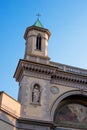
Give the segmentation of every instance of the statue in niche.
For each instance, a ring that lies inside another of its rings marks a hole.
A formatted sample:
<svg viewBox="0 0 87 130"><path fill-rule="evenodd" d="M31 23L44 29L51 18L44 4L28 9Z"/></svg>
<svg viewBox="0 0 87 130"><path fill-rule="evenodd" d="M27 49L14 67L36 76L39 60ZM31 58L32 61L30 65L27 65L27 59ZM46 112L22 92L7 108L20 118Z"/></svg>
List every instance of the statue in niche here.
<svg viewBox="0 0 87 130"><path fill-rule="evenodd" d="M38 104L36 103L40 103L40 89L39 85L35 85L32 92L32 102Z"/></svg>

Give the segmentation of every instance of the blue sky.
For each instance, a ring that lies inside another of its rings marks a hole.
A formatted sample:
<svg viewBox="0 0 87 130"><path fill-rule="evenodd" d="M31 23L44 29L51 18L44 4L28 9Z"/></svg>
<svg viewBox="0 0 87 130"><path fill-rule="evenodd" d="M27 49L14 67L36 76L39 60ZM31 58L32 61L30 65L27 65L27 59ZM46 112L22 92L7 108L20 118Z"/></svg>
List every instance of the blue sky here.
<svg viewBox="0 0 87 130"><path fill-rule="evenodd" d="M36 14L39 13L41 14L40 20L44 27L49 29L51 33L51 36L49 40L49 51L48 53L51 58L51 60L57 62L74 66L87 69L87 0L0 0L0 62L0 91L4 91L14 98L18 99L17 98L18 92L18 84L13 77L16 68L18 63L19 59L22 59L24 57L25 47L25 41L23 37L26 27L33 25L37 19Z"/></svg>

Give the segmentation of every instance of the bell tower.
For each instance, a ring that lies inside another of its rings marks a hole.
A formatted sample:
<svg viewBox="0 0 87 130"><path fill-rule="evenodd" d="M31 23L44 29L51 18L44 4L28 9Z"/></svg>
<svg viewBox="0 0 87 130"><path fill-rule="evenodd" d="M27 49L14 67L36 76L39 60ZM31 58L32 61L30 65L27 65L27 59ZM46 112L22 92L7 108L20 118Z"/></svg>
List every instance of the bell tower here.
<svg viewBox="0 0 87 130"><path fill-rule="evenodd" d="M51 73L53 73L54 69L51 67L49 62L50 58L48 56L48 42L50 35L50 33L48 29L44 28L39 19L39 17L32 26L26 28L26 30L24 36L26 43L24 59L21 59L19 62L15 73L14 76L19 83L19 89L18 100L21 104L21 118L26 119L38 121L40 120L43 121L47 121L51 122L50 111L50 87Z"/></svg>
<svg viewBox="0 0 87 130"><path fill-rule="evenodd" d="M49 59L50 59L48 56L48 42L50 35L50 34L49 30L44 28L39 19L38 17L37 20L32 26L31 26L27 28L26 29L24 36L24 37L26 41L25 57L26 60L38 62L47 63L47 64L49 63Z"/></svg>

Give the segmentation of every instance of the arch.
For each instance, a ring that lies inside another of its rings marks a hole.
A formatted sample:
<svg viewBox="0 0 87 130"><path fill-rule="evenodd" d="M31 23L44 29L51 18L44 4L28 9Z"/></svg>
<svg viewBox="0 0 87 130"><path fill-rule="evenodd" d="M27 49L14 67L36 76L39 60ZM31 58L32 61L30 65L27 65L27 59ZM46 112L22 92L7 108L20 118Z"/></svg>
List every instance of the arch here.
<svg viewBox="0 0 87 130"><path fill-rule="evenodd" d="M30 89L33 90L34 85L39 85L40 89L41 92L42 90L42 86L41 82L37 81L33 81L31 84Z"/></svg>
<svg viewBox="0 0 87 130"><path fill-rule="evenodd" d="M36 48L37 50L41 50L41 42L42 38L41 40L41 36L42 35L38 34L36 40Z"/></svg>
<svg viewBox="0 0 87 130"><path fill-rule="evenodd" d="M51 109L51 120L54 121L54 117L56 109L58 106L60 102L61 102L66 98L73 95L73 96L76 95L80 95L78 96L82 95L80 96L86 96L87 98L87 92L84 91L83 93L80 91L76 91L78 90L74 91L69 91L63 94L58 98L57 99L54 103Z"/></svg>

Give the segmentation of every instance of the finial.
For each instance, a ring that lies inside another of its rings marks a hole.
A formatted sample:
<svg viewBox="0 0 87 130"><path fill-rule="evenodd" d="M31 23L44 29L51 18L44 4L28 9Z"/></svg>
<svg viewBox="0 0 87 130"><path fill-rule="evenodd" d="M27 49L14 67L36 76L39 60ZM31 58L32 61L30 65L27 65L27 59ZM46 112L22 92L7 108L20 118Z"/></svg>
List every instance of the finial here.
<svg viewBox="0 0 87 130"><path fill-rule="evenodd" d="M39 19L41 15L39 13L35 15L37 16L37 19Z"/></svg>

